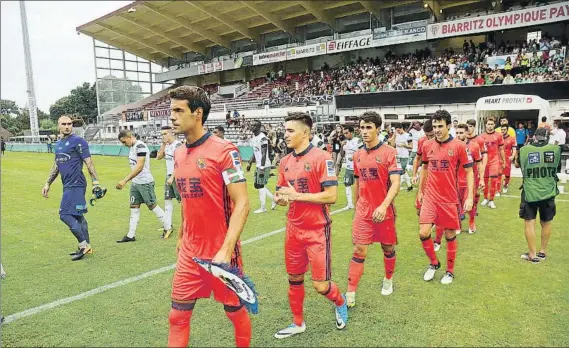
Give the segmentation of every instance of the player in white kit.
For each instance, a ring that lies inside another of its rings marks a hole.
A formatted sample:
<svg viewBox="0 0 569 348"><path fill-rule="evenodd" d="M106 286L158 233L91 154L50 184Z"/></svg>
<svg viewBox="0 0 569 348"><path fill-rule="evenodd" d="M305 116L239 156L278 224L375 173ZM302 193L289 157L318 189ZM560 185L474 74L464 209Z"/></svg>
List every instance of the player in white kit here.
<svg viewBox="0 0 569 348"><path fill-rule="evenodd" d="M134 242L137 227L140 215L140 206L143 202L153 212L160 221L164 229L167 227L165 223L164 212L157 204L156 194L154 190L155 182L150 170L150 151L146 144L140 140L138 140L130 130L122 130L119 134L118 139L124 145L130 148L128 158L131 172L115 186L120 191L128 182L132 180L130 191L130 205L131 211L129 227L129 232L122 239L117 241L117 243Z"/></svg>
<svg viewBox="0 0 569 348"><path fill-rule="evenodd" d="M174 152L182 143L178 140L176 138L170 126L165 126L161 128L161 132L163 139L162 145L157 154L156 160L166 159L166 180L164 188L165 210L165 226L162 236L163 240L169 238L173 230L172 224L173 206L172 198L176 198L180 204L181 198L174 182Z"/></svg>
<svg viewBox="0 0 569 348"><path fill-rule="evenodd" d="M266 212L265 203L267 195L272 202L271 208L272 210L276 207L276 203L273 200L273 195L266 186L270 175L271 163L269 156L269 141L266 135L261 130L261 121L254 121L251 129L252 129L254 136L251 138L250 143L254 151L254 155L249 162L247 168L247 172L249 172L254 159L256 163L254 186L259 192L259 196L261 204L260 208L254 211L255 214Z"/></svg>
<svg viewBox="0 0 569 348"><path fill-rule="evenodd" d="M346 141L343 147L343 150L345 154L346 164L346 168L344 176L344 182L347 201L347 209L354 209L352 194L352 186L354 183L354 168L353 157L355 153L360 147L362 144L359 138L354 136L354 130L352 126L345 126L343 130L343 134L346 139Z"/></svg>

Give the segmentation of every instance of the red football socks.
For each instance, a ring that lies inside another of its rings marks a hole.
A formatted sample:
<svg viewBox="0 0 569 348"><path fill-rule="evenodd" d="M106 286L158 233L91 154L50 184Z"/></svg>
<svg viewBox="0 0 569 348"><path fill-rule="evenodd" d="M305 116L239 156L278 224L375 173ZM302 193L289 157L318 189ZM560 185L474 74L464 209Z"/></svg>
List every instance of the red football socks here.
<svg viewBox="0 0 569 348"><path fill-rule="evenodd" d="M434 250L434 244L432 239L431 236L429 236L425 238L421 238L422 245L424 250L432 265L436 265L439 263L437 259L436 254Z"/></svg>
<svg viewBox="0 0 569 348"><path fill-rule="evenodd" d="M187 347L189 342L190 332L190 321L192 313L192 310L180 310L172 308L169 315L169 322L170 324L168 342L168 347Z"/></svg>
<svg viewBox="0 0 569 348"><path fill-rule="evenodd" d="M487 199L488 199L488 195L490 187L491 179L488 177L484 177L485 186L484 187L484 198Z"/></svg>
<svg viewBox="0 0 569 348"><path fill-rule="evenodd" d="M354 253L349 266L348 283L348 287L347 292L355 292L358 286L358 284L364 271L364 264L365 258L362 254Z"/></svg>
<svg viewBox="0 0 569 348"><path fill-rule="evenodd" d="M396 261L396 254L394 249L393 251L389 252L384 252L384 258L385 278L388 279L392 279L395 267Z"/></svg>
<svg viewBox="0 0 569 348"><path fill-rule="evenodd" d="M294 324L301 326L304 321L303 316L303 303L305 295L305 289L303 281L289 281L289 289L288 294L289 298L289 302L292 314L293 314Z"/></svg>
<svg viewBox="0 0 569 348"><path fill-rule="evenodd" d="M236 347L249 347L251 339L252 334L252 330L251 323L249 316L245 307L241 306L238 310L234 311L226 311L227 316L233 324L234 326L235 341Z"/></svg>
<svg viewBox="0 0 569 348"><path fill-rule="evenodd" d="M447 272L454 273L454 269L457 250L457 243L456 236L451 239L446 239L447 241Z"/></svg>
<svg viewBox="0 0 569 348"><path fill-rule="evenodd" d="M336 306L340 306L344 304L344 300L337 285L334 282L330 281L329 289L323 294L324 296L330 300L335 303Z"/></svg>
<svg viewBox="0 0 569 348"><path fill-rule="evenodd" d="M490 182L489 195L488 199L491 201L493 201L495 196L496 190L496 188L499 182L499 179L496 177L492 177L491 179L490 177Z"/></svg>

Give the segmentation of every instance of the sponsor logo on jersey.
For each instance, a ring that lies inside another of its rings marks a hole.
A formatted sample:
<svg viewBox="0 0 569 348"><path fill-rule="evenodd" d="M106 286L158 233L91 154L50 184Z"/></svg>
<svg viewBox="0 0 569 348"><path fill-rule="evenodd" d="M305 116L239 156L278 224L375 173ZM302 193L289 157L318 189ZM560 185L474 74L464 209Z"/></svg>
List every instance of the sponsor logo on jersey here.
<svg viewBox="0 0 569 348"><path fill-rule="evenodd" d="M305 162L304 165L305 172L306 171L308 172L311 171L311 167L309 162Z"/></svg>
<svg viewBox="0 0 569 348"><path fill-rule="evenodd" d="M382 162L380 157L378 156L376 156L375 159L376 159L376 163L381 164ZM399 157L397 160L398 164L400 161Z"/></svg>
<svg viewBox="0 0 569 348"><path fill-rule="evenodd" d="M335 176L335 172L334 163L332 160L326 160L327 176Z"/></svg>
<svg viewBox="0 0 569 348"><path fill-rule="evenodd" d="M203 157L199 157L197 160L197 165L199 169L205 169L206 167L206 162L204 158Z"/></svg>

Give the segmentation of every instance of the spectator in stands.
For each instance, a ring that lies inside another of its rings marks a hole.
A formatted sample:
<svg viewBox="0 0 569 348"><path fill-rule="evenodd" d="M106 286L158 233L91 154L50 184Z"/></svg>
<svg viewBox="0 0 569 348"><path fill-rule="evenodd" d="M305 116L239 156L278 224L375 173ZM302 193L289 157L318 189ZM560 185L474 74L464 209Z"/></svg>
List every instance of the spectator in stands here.
<svg viewBox="0 0 569 348"><path fill-rule="evenodd" d="M225 130L223 126L216 126L213 131L213 134L218 137L222 139L224 139Z"/></svg>
<svg viewBox="0 0 569 348"><path fill-rule="evenodd" d="M4 155L5 150L6 148L6 144L4 140L2 138L0 141L0 150L2 155Z"/></svg>
<svg viewBox="0 0 569 348"><path fill-rule="evenodd" d="M231 112L229 109L226 114L226 123L228 127L231 126L232 122L231 117Z"/></svg>

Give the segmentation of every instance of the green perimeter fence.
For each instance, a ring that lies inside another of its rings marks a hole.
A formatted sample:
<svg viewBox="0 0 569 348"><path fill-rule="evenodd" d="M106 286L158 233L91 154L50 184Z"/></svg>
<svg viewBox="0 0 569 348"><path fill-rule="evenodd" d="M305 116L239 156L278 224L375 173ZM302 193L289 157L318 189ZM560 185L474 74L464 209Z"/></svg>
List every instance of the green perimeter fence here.
<svg viewBox="0 0 569 348"><path fill-rule="evenodd" d="M98 144L90 144L89 148L92 155L115 156L128 156L129 149L127 147L120 145ZM21 152L29 152L46 153L48 152L48 148L47 144L35 144L13 143L6 143L6 151ZM248 161L253 155L253 148L249 146L238 146L241 157L243 161ZM158 145L148 145L151 151L157 150L161 147Z"/></svg>

